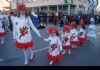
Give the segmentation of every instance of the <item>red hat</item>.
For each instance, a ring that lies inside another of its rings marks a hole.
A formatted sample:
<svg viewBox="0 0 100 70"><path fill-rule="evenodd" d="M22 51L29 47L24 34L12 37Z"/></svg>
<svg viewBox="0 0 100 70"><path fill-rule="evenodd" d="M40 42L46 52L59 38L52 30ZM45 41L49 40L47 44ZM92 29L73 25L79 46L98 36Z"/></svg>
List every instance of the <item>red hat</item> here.
<svg viewBox="0 0 100 70"><path fill-rule="evenodd" d="M62 27L63 31L68 31L69 30L69 26L65 25L64 25L63 29Z"/></svg>
<svg viewBox="0 0 100 70"><path fill-rule="evenodd" d="M82 28L84 24L84 23L83 19L81 19L79 24Z"/></svg>
<svg viewBox="0 0 100 70"><path fill-rule="evenodd" d="M72 22L70 26L72 27L70 28L76 27L76 22L74 22L76 21Z"/></svg>
<svg viewBox="0 0 100 70"><path fill-rule="evenodd" d="M20 10L26 10L26 5L22 3L18 3L20 4L17 4L17 9Z"/></svg>
<svg viewBox="0 0 100 70"><path fill-rule="evenodd" d="M48 31L49 33L54 32L55 32L55 33L59 31L55 28L51 26L48 26Z"/></svg>

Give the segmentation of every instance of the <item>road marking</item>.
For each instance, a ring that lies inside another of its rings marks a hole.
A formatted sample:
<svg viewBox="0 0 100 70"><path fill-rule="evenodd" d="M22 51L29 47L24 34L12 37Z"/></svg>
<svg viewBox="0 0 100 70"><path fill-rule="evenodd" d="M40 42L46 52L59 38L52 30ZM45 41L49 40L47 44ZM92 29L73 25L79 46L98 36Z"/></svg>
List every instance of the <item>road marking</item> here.
<svg viewBox="0 0 100 70"><path fill-rule="evenodd" d="M0 62L4 61L4 59L0 59Z"/></svg>
<svg viewBox="0 0 100 70"><path fill-rule="evenodd" d="M0 59L0 63L1 62L14 59L21 57L21 55L19 55L15 56L9 57L5 59ZM49 49L49 47L45 47L47 48L43 48L38 50L32 51L34 53L42 51Z"/></svg>
<svg viewBox="0 0 100 70"><path fill-rule="evenodd" d="M38 50L32 51L34 53L42 51L49 49L49 47L45 47L47 48L43 48Z"/></svg>
<svg viewBox="0 0 100 70"><path fill-rule="evenodd" d="M97 32L98 36L100 33L100 32Z"/></svg>

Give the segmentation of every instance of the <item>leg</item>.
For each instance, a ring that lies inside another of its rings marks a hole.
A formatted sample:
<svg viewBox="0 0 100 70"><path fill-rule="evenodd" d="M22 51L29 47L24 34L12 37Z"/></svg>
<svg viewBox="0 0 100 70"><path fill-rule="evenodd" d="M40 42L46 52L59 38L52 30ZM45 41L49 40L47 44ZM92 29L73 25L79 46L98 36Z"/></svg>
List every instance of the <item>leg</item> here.
<svg viewBox="0 0 100 70"><path fill-rule="evenodd" d="M29 49L30 58L28 58L32 61L35 56L33 53L31 48L27 48Z"/></svg>
<svg viewBox="0 0 100 70"><path fill-rule="evenodd" d="M1 44L4 44L4 37L1 37Z"/></svg>
<svg viewBox="0 0 100 70"><path fill-rule="evenodd" d="M49 65L52 66L53 65L53 61L50 61Z"/></svg>
<svg viewBox="0 0 100 70"><path fill-rule="evenodd" d="M64 49L62 53L64 56L66 52Z"/></svg>
<svg viewBox="0 0 100 70"><path fill-rule="evenodd" d="M28 56L29 54L28 49L23 49L24 54L25 58L25 63L24 63L26 67L28 64Z"/></svg>
<svg viewBox="0 0 100 70"><path fill-rule="evenodd" d="M71 50L69 48L68 53L70 56L71 54Z"/></svg>

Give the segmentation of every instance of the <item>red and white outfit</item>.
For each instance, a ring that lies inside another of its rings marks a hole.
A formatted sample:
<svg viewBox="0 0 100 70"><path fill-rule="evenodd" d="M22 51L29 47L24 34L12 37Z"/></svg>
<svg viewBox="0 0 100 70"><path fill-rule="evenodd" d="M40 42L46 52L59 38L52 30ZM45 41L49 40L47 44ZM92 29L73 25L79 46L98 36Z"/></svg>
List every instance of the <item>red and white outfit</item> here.
<svg viewBox="0 0 100 70"><path fill-rule="evenodd" d="M4 16L1 14L0 15L0 37L4 37L6 34L5 30L4 29L2 21L3 21Z"/></svg>
<svg viewBox="0 0 100 70"><path fill-rule="evenodd" d="M24 16L20 16L18 19L17 17L14 23L14 39L17 41L15 43L17 48L23 48L21 49L31 47L33 46L33 42L31 34L30 27L31 27L34 32L39 36L41 36L38 30L36 29L31 20L28 16L27 18Z"/></svg>
<svg viewBox="0 0 100 70"><path fill-rule="evenodd" d="M12 19L14 19L13 24L13 29L14 27L13 31L14 33L13 32L13 37L15 41L15 44L17 48L21 48L23 50L25 58L25 64L24 62L25 66L28 65L29 59L30 61L33 60L34 57L33 54L31 47L33 46L33 42L30 28L31 27L34 32L40 37L41 37L40 33L39 32L33 24L30 18L31 17L25 17L25 15L21 15L20 13L20 16L15 18ZM17 8L19 9L17 10L26 10L26 8L25 4L21 3L22 4L18 4Z"/></svg>
<svg viewBox="0 0 100 70"><path fill-rule="evenodd" d="M87 37L85 29L81 28L85 25L84 24L83 18L80 22L80 28L79 33L79 37L78 37L81 42L84 42L88 40L88 37Z"/></svg>
<svg viewBox="0 0 100 70"><path fill-rule="evenodd" d="M76 27L76 23L75 22L71 23L71 25L72 29L70 30L71 40L70 40L72 45L80 45L80 40L78 38L78 30L74 27Z"/></svg>
<svg viewBox="0 0 100 70"><path fill-rule="evenodd" d="M61 57L61 52L59 52L63 49L62 48L61 42L58 36L53 36L55 37L50 36L48 39L44 39L44 41L50 41L50 47L48 53L48 58L52 61L58 61Z"/></svg>
<svg viewBox="0 0 100 70"><path fill-rule="evenodd" d="M1 44L4 44L4 37L5 37L7 33L6 33L2 22L4 17L4 15L0 14L0 32Z"/></svg>
<svg viewBox="0 0 100 70"><path fill-rule="evenodd" d="M50 41L50 45L49 50L47 55L50 61L54 61L55 62L59 60L60 60L62 53L61 54L62 49L62 45L60 40L58 36L54 35L56 36L51 36L50 34L50 37L46 39L43 40L46 41ZM50 32L52 32L53 30L56 31L56 29L54 28L50 28L52 27L48 28L51 29L47 31ZM50 30L51 30L52 31L50 31Z"/></svg>
<svg viewBox="0 0 100 70"><path fill-rule="evenodd" d="M70 42L70 33L68 33L69 27L66 25L64 25L63 29L64 33L63 31L61 38L62 38L62 45L64 50L68 50L72 49L72 46ZM67 31L67 32L66 33L66 31Z"/></svg>

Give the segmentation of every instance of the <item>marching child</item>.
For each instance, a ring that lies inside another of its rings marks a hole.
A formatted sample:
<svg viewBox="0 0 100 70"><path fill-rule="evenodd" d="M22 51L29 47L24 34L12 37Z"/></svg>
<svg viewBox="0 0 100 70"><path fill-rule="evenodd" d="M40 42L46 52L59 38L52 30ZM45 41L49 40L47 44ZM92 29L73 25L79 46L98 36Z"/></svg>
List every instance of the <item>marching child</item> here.
<svg viewBox="0 0 100 70"><path fill-rule="evenodd" d="M77 44L79 47L80 43L80 40L78 38L78 32L76 22L72 22L71 25L70 36L71 34L71 40L70 40L73 48L76 48Z"/></svg>
<svg viewBox="0 0 100 70"><path fill-rule="evenodd" d="M46 41L50 41L50 45L49 50L47 55L49 60L50 60L50 61L49 65L52 66L54 62L56 62L60 60L62 53L62 47L61 42L59 38L58 30L56 28L49 26L48 27L48 31L50 34L49 38L43 40Z"/></svg>
<svg viewBox="0 0 100 70"><path fill-rule="evenodd" d="M82 43L88 40L88 38L86 34L85 25L83 19L81 19L79 25L80 25L79 36L80 37L78 37L81 42Z"/></svg>
<svg viewBox="0 0 100 70"><path fill-rule="evenodd" d="M0 33L1 45L5 44L4 43L4 37L6 36L6 32L4 27L3 18L4 20L4 16L0 11Z"/></svg>
<svg viewBox="0 0 100 70"><path fill-rule="evenodd" d="M68 51L69 56L71 53L72 46L70 42L70 35L69 30L69 26L65 25L64 26L62 29L63 29L62 37L61 35L62 41L63 51L62 55L63 54L67 53L65 52Z"/></svg>
<svg viewBox="0 0 100 70"><path fill-rule="evenodd" d="M16 47L22 49L23 53L24 53L25 59L24 65L27 66L29 65L29 61L32 61L33 60L35 56L32 51L31 47L33 46L33 40L32 39L30 27L31 27L34 32L40 37L41 37L40 33L39 32L33 24L31 20L28 15L25 14L26 10L26 5L22 3L21 3L17 5L17 8L19 12L17 19L16 17L13 23L14 27L13 31L14 33L13 34Z"/></svg>
<svg viewBox="0 0 100 70"><path fill-rule="evenodd" d="M95 37L96 39L96 25L94 24L95 22L94 18L91 18L90 20L91 24L89 25L88 32L87 36L88 36L90 41L92 41Z"/></svg>

